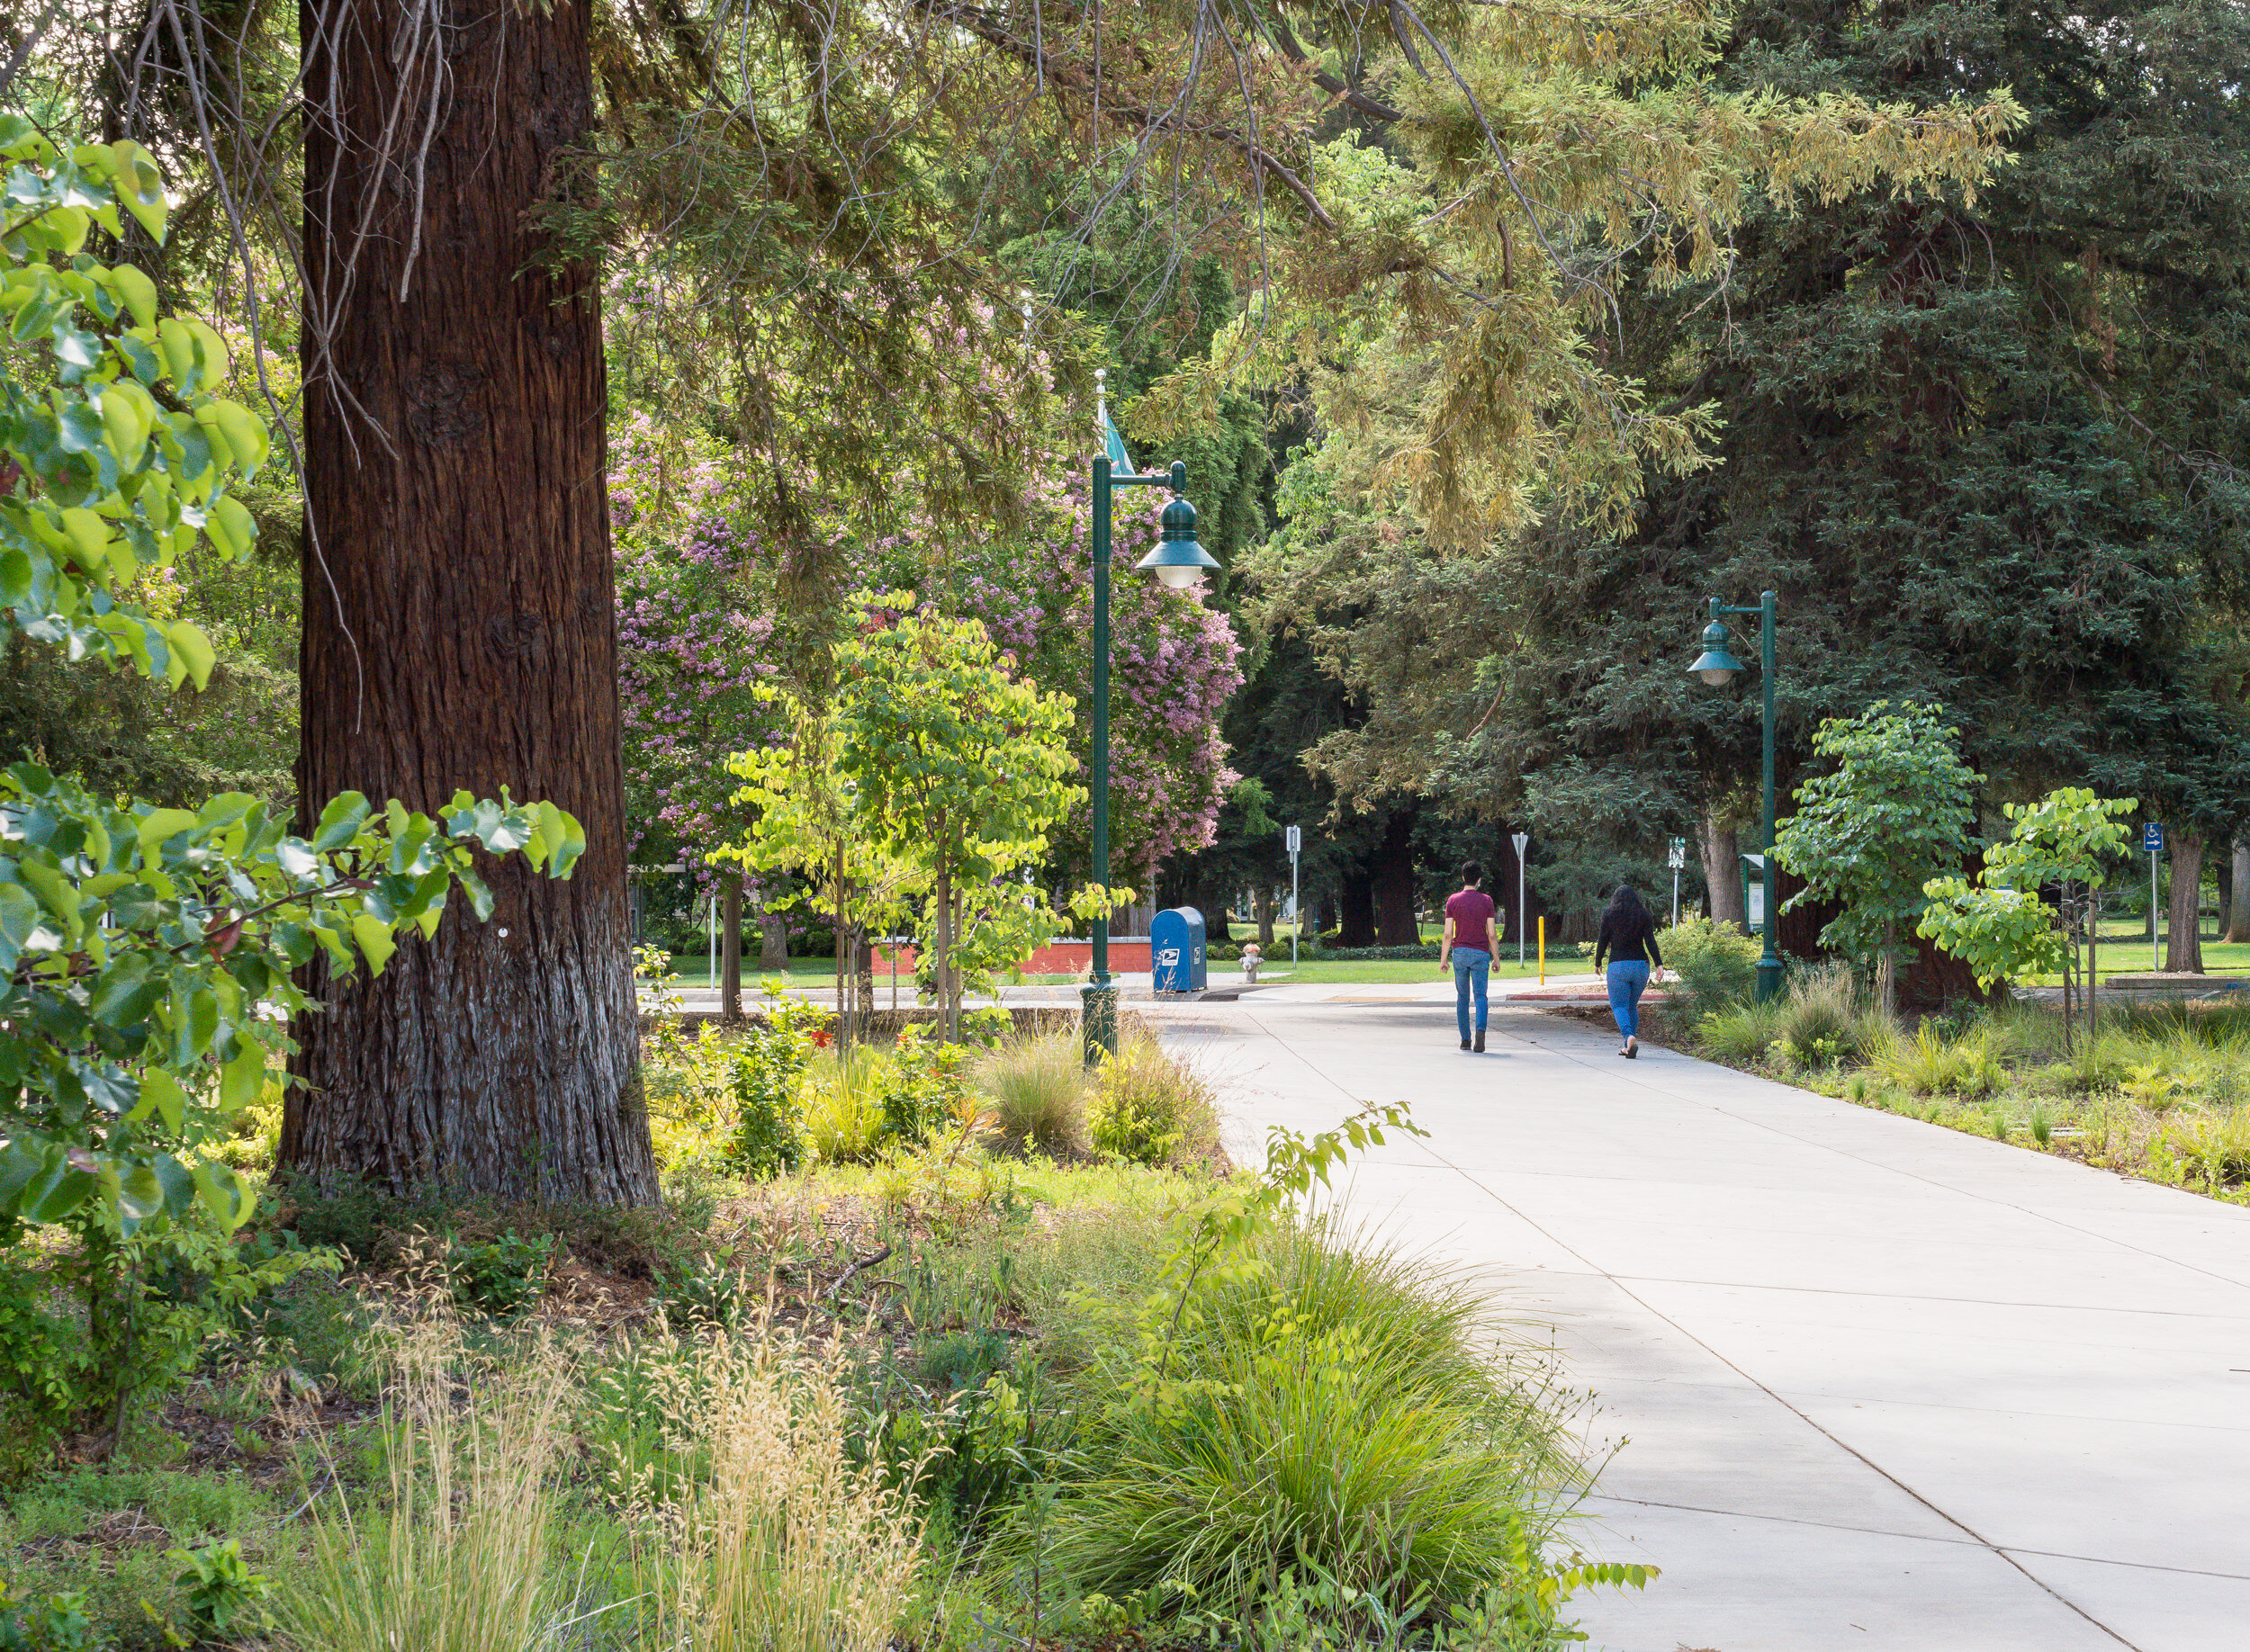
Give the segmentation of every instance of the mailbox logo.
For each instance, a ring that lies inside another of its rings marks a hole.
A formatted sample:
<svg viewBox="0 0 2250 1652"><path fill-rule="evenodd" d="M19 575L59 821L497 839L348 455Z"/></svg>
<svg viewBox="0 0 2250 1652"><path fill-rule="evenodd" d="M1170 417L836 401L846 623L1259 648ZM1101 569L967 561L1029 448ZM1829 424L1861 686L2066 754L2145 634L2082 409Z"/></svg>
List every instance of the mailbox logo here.
<svg viewBox="0 0 2250 1652"><path fill-rule="evenodd" d="M1180 962L1181 955L1178 948L1167 948L1158 952L1156 956L1157 965L1167 968L1176 968Z"/></svg>

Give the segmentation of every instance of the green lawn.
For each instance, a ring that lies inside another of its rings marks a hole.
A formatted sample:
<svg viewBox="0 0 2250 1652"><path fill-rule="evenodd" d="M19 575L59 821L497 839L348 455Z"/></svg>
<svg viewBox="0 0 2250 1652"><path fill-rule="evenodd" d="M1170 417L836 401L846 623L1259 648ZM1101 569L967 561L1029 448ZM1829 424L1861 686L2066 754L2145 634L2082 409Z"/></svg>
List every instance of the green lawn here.
<svg viewBox="0 0 2250 1652"><path fill-rule="evenodd" d="M1450 980L1452 970L1430 961L1371 960L1304 960L1292 972L1284 940L1261 973L1262 980L1282 978L1318 983L1397 983ZM681 955L674 957L670 984L680 987L710 986L706 956ZM794 958L788 971L793 981L816 983L832 980L833 962L824 958ZM1493 978L1536 977L1539 965L1533 956L1519 967L1511 953L1493 964ZM1570 956L1549 956L1548 975L1590 974L1591 961L1576 956L1574 947ZM1079 977L1058 974L1026 975L1026 984L1068 984ZM1238 962L1214 960L1210 968L1213 976L1238 974ZM754 993L760 972L746 966L743 979L746 992ZM878 968L876 977L878 995L886 989L888 973ZM902 995L913 992L911 977L901 973Z"/></svg>

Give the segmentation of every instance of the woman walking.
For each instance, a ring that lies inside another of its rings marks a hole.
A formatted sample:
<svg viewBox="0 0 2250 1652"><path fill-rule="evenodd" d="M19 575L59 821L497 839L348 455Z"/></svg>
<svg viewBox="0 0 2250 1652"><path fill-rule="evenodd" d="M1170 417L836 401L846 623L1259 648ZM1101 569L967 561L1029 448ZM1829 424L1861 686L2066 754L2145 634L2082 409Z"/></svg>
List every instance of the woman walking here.
<svg viewBox="0 0 2250 1652"><path fill-rule="evenodd" d="M1608 958L1606 979L1609 1004L1624 1043L1618 1054L1628 1059L1637 1059L1638 1005L1654 968L1662 968L1653 920L1636 892L1628 884L1619 884L1602 916L1595 956L1598 973L1603 969L1605 956Z"/></svg>

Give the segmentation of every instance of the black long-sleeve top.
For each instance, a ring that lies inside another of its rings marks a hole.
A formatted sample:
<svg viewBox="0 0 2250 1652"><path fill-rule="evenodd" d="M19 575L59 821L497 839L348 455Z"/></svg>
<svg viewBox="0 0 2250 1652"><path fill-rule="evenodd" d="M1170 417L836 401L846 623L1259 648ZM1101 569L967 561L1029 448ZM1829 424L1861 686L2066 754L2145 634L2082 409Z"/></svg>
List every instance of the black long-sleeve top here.
<svg viewBox="0 0 2250 1652"><path fill-rule="evenodd" d="M1629 914L1605 910L1597 943L1595 963L1598 973L1604 967L1605 956L1616 962L1646 962L1653 967L1662 967L1662 958L1656 940L1652 918L1645 911Z"/></svg>

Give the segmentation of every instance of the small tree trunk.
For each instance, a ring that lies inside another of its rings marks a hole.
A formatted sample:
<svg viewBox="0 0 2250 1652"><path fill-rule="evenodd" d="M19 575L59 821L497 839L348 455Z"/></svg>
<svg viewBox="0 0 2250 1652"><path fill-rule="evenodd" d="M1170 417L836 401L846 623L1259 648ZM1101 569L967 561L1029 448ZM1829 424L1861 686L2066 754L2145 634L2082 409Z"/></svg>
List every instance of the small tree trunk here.
<svg viewBox="0 0 2250 1652"><path fill-rule="evenodd" d="M958 1040L958 998L954 989L951 956L952 936L952 897L950 870L940 868L936 879L937 930L932 974L939 1002L943 1037L949 1041Z"/></svg>
<svg viewBox="0 0 2250 1652"><path fill-rule="evenodd" d="M1270 953L1275 943L1275 929L1277 904L1277 892L1274 885L1260 885L1256 895L1259 945L1262 950Z"/></svg>
<svg viewBox="0 0 2250 1652"><path fill-rule="evenodd" d="M759 966L761 971L786 973L788 968L787 937L787 920L778 912L760 912L756 920L760 943Z"/></svg>
<svg viewBox="0 0 2250 1652"><path fill-rule="evenodd" d="M721 931L721 1012L723 1017L732 1019L742 1016L742 879L739 873L730 873L725 875L722 886Z"/></svg>
<svg viewBox="0 0 2250 1652"><path fill-rule="evenodd" d="M2200 903L2204 840L2200 833L2182 829L2173 832L2167 934L2164 950L2166 972L2203 973L2200 931Z"/></svg>
<svg viewBox="0 0 2250 1652"><path fill-rule="evenodd" d="M1714 922L1730 923L1748 929L1739 865L1739 843L1735 826L1714 810L1708 811L1696 836L1706 883L1711 917Z"/></svg>
<svg viewBox="0 0 2250 1652"><path fill-rule="evenodd" d="M2233 898L2229 903L2228 920L2223 938L2231 944L2250 943L2250 837L2235 839L2232 848L2231 884Z"/></svg>

